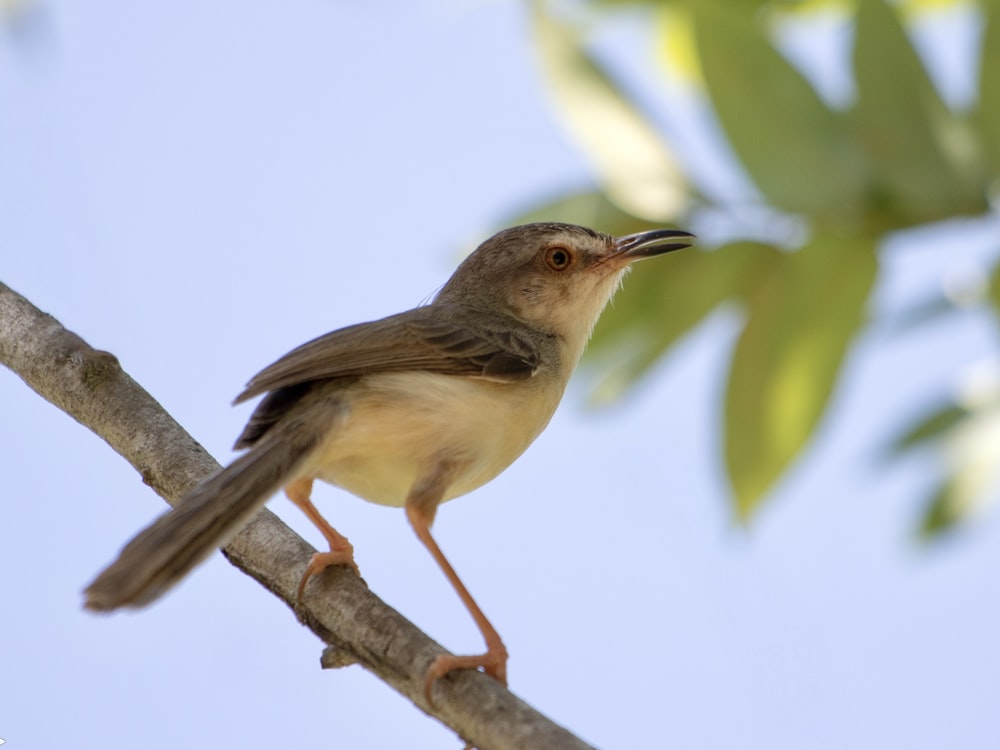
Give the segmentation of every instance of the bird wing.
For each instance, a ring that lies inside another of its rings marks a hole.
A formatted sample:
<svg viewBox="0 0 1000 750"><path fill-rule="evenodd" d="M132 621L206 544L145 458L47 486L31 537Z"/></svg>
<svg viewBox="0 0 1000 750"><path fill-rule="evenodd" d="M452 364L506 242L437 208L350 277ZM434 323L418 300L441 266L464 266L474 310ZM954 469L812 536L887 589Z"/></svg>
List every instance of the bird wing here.
<svg viewBox="0 0 1000 750"><path fill-rule="evenodd" d="M234 403L239 403L263 393L325 379L358 376L380 372L411 370L481 377L500 382L514 382L531 378L540 364L538 345L519 322L491 314L451 305L431 305L372 322L346 327L319 337L293 350L253 377Z"/></svg>

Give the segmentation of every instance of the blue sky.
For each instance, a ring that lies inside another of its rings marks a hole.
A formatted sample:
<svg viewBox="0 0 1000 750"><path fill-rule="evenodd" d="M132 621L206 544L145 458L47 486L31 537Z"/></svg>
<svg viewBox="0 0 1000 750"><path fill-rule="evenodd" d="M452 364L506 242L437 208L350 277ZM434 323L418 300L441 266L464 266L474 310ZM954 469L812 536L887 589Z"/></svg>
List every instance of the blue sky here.
<svg viewBox="0 0 1000 750"><path fill-rule="evenodd" d="M108 350L221 461L250 411L227 405L249 376L292 347L329 329L411 308L435 292L465 250L527 204L594 179L586 161L553 118L533 60L525 8L515 3L371 4L311 1L279 4L252 1L204 4L48 3L34 36L0 40L0 278L98 347ZM435 528L440 542L508 643L512 690L598 747L794 748L993 747L1000 738L995 718L1000 620L992 574L1000 563L1000 527L990 515L956 543L921 552L908 536L934 457L914 458L886 470L870 457L911 415L912 404L947 392L961 368L993 350L995 332L987 321L940 323L916 338L873 331L860 342L819 439L748 532L732 525L718 459L719 394L736 319L723 313L683 344L614 410L586 411L582 386L573 386L551 426L521 460L488 487L442 508ZM79 591L131 535L165 508L125 463L97 439L0 370L0 467L7 483L0 507L0 591L3 603L0 657L0 735L13 747L461 747L448 732L358 667L326 673L317 668L321 645L283 606L217 556L164 601L141 613L98 618L81 610ZM358 562L371 589L456 653L478 649L478 633L400 514L325 487L314 495L320 509L355 545ZM885 310L985 256L985 230L962 228L963 242L939 251L954 233L931 234L889 251L879 303ZM320 538L285 500L270 506L316 545ZM664 273L683 273L682 253L658 260ZM642 67L649 51L641 48L627 67Z"/></svg>

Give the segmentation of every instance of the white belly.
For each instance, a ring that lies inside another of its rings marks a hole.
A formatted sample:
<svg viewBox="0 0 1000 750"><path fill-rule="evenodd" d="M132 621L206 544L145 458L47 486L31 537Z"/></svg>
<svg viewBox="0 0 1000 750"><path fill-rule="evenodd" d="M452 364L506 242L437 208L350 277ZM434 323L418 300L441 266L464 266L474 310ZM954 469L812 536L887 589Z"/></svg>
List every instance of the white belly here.
<svg viewBox="0 0 1000 750"><path fill-rule="evenodd" d="M362 498L379 504L402 506L415 482L422 478L445 458L460 468L441 501L461 496L491 480L510 465L544 429L560 400L565 383L539 379L520 383L505 383L420 372L382 373L348 386L351 407L348 415L302 470L302 475L318 478L341 487Z"/></svg>

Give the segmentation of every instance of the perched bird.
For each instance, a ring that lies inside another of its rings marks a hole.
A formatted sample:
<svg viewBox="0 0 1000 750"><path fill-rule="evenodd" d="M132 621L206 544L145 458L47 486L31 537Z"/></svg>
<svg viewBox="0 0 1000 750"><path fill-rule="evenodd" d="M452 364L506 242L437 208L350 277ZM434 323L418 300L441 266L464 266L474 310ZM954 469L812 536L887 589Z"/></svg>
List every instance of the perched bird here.
<svg viewBox="0 0 1000 750"><path fill-rule="evenodd" d="M297 591L301 600L310 577L328 566L342 564L357 570L351 544L320 515L310 500L314 479L331 483L371 502L404 508L414 530L450 581L486 640L486 653L467 656L440 655L428 670L424 689L429 700L434 680L457 668L479 668L506 685L507 652L501 639L456 574L430 532L438 505L476 489L507 468L545 428L558 404L594 326L632 262L692 245L694 236L679 230L659 229L616 238L579 226L557 223L537 223L505 229L481 244L460 266L430 304L382 319L340 329L298 347L252 378L235 403L265 394L234 446L247 452L193 489L178 505L136 536L86 590L85 606L96 611L149 604L228 539L280 488L316 525L331 548L312 557Z"/></svg>

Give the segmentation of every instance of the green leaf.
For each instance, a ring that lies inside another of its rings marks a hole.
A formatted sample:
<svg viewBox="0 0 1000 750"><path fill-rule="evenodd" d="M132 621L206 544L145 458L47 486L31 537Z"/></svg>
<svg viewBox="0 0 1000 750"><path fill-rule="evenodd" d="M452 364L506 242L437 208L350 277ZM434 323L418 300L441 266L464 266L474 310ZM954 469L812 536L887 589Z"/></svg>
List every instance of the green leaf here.
<svg viewBox="0 0 1000 750"><path fill-rule="evenodd" d="M593 403L605 403L616 399L686 334L695 328L715 309L726 300L740 295L749 278L769 267L773 257L780 253L773 248L751 243L738 243L707 251L686 250L670 258L638 264L627 280L622 291L603 315L595 331L588 350L588 360L595 363L593 370L600 373L600 379L591 396Z"/></svg>
<svg viewBox="0 0 1000 750"><path fill-rule="evenodd" d="M931 411L911 426L902 434L894 440L890 448L890 453L898 455L927 443L944 439L949 432L969 416L969 410L965 408L952 403L948 403Z"/></svg>
<svg viewBox="0 0 1000 750"><path fill-rule="evenodd" d="M1000 406L995 402L980 406L952 425L945 436L943 455L947 473L938 490L928 503L921 524L921 532L924 537L940 534L984 511L991 502L995 503L1000 477Z"/></svg>
<svg viewBox="0 0 1000 750"><path fill-rule="evenodd" d="M747 294L747 322L736 344L727 386L725 413L725 459L735 498L735 510L742 519L748 518L775 482L804 447L818 425L832 393L850 344L865 322L867 302L876 278L877 262L873 241L865 238L850 239L819 235L801 250L776 257L768 273L757 278Z"/></svg>
<svg viewBox="0 0 1000 750"><path fill-rule="evenodd" d="M681 214L687 205L689 194L687 183L664 139L584 46L576 29L546 12L542 3L536 3L533 17L536 45L543 71L551 83L548 88L567 126L582 144L600 172L606 192L613 201L631 213L655 220L665 220Z"/></svg>
<svg viewBox="0 0 1000 750"><path fill-rule="evenodd" d="M993 269L990 276L989 285L987 291L987 296L993 310L994 316L1000 316L1000 262Z"/></svg>
<svg viewBox="0 0 1000 750"><path fill-rule="evenodd" d="M727 137L754 182L775 206L820 217L839 217L859 210L865 180L862 162L851 141L843 117L829 109L806 79L777 51L757 26L707 0L690 2L704 80Z"/></svg>
<svg viewBox="0 0 1000 750"><path fill-rule="evenodd" d="M982 44L979 74L979 106L974 120L978 128L978 133L989 168L990 174L993 180L1000 180L1000 0L989 0L984 3L985 27Z"/></svg>
<svg viewBox="0 0 1000 750"><path fill-rule="evenodd" d="M947 533L955 531L957 526L964 517L963 504L956 490L956 485L953 481L943 480L931 494L925 504L925 508L919 523L918 534L923 541L938 540Z"/></svg>
<svg viewBox="0 0 1000 750"><path fill-rule="evenodd" d="M947 109L931 82L896 13L882 0L860 0L853 58L858 94L854 117L860 138L875 172L874 200L882 213L901 226L938 220L961 214L977 214L986 210L985 187L982 183L975 140L965 124Z"/></svg>

